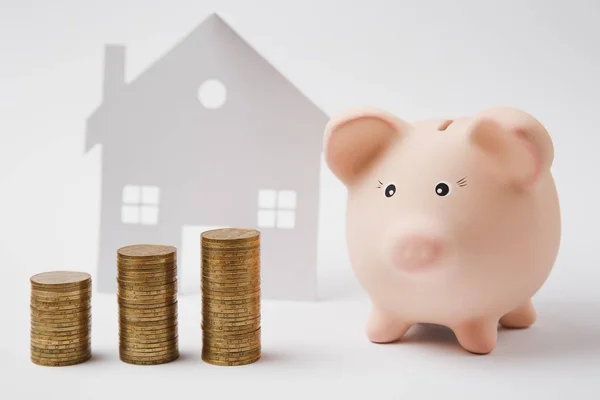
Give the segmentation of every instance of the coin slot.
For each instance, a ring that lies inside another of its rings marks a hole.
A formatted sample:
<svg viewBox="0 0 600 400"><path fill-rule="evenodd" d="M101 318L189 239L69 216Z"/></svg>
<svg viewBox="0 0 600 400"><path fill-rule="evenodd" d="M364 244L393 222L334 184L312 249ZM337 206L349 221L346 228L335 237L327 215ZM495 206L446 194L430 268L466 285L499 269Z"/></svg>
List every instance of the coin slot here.
<svg viewBox="0 0 600 400"><path fill-rule="evenodd" d="M443 122L438 126L438 131L444 131L455 121L451 120L447 120Z"/></svg>

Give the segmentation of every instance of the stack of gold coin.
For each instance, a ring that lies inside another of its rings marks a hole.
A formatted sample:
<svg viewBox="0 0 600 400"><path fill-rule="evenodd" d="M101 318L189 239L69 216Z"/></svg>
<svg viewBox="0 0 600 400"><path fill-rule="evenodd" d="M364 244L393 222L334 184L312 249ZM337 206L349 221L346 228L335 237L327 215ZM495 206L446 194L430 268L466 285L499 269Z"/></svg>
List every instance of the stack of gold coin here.
<svg viewBox="0 0 600 400"><path fill-rule="evenodd" d="M178 340L177 277L177 260L175 247L158 245L134 245L121 248L117 251L119 322L120 358L123 362L139 365L153 365L166 363L176 360L179 356Z"/></svg>
<svg viewBox="0 0 600 400"><path fill-rule="evenodd" d="M31 361L36 364L46 366L67 366L82 363L91 358L91 276L87 273L64 271L57 271L38 274L30 277L31 287L30 314L31 318L31 334L30 339Z"/></svg>
<svg viewBox="0 0 600 400"><path fill-rule="evenodd" d="M202 258L202 275L201 279L202 297L202 326L203 338L202 359L209 364L228 366L252 364L261 357L260 302L260 234L257 230L234 229L218 229L205 232L201 235Z"/></svg>

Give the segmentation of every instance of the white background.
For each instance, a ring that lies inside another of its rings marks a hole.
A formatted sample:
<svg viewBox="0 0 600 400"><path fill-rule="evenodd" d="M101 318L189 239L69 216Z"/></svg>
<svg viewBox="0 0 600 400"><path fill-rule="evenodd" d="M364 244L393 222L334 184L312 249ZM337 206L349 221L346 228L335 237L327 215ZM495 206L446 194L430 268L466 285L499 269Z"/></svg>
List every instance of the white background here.
<svg viewBox="0 0 600 400"><path fill-rule="evenodd" d="M0 0L0 310L0 398L141 398L230 396L241 395L252 398L433 398L437 395L447 398L596 398L600 392L600 255L598 251L600 216L600 121L600 1L433 1L234 0L214 1L151 1ZM429 326L410 333L407 342L384 346L368 343L363 332L369 304L352 274L347 259L344 235L345 189L323 168L319 264L320 300L313 303L263 302L263 360L244 368L215 368L200 361L200 304L198 296L180 298L180 361L162 367L142 368L125 365L117 359L116 299L95 294L93 340L95 359L78 367L55 369L35 367L28 362L29 275L48 269L73 269L95 272L99 203L99 148L83 156L84 121L100 100L103 47L108 41L127 45L127 77L130 81L215 10L246 40L329 115L350 106L369 105L388 109L409 120L470 114L492 105L509 105L525 109L543 122L552 134L557 149L554 167L563 213L563 239L558 261L547 283L534 299L540 315L535 326L526 331L500 332L498 348L489 356L474 356L461 351L450 331Z"/></svg>

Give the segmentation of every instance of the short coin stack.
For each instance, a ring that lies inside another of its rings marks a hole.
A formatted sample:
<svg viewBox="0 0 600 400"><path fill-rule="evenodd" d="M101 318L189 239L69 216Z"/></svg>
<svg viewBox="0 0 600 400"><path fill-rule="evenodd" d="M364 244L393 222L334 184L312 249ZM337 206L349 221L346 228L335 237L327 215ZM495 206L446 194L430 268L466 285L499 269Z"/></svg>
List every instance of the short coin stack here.
<svg viewBox="0 0 600 400"><path fill-rule="evenodd" d="M91 276L87 273L64 271L57 271L38 274L30 278L31 288L30 313L31 317L31 331L30 339L31 361L36 364L46 366L67 366L82 363L91 358Z"/></svg>
<svg viewBox="0 0 600 400"><path fill-rule="evenodd" d="M215 365L229 366L250 364L256 362L261 356L260 302L260 233L255 230L233 229L218 229L203 233L201 238L202 256L202 325L203 339L202 358L205 362Z"/></svg>
<svg viewBox="0 0 600 400"><path fill-rule="evenodd" d="M175 361L179 356L178 340L177 307L177 265L176 248L171 246L151 245L134 245L121 248L117 251L119 322L120 358L123 362L139 365L154 365Z"/></svg>

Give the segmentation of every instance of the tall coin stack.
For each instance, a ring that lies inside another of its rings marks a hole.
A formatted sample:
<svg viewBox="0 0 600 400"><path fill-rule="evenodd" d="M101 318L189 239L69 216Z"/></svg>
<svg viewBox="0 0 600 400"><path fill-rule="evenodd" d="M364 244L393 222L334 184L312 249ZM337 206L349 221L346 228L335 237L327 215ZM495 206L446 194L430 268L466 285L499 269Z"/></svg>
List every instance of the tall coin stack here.
<svg viewBox="0 0 600 400"><path fill-rule="evenodd" d="M158 245L134 245L121 248L117 251L119 322L120 358L123 362L139 365L154 365L175 361L179 356L178 340L177 279L176 247Z"/></svg>
<svg viewBox="0 0 600 400"><path fill-rule="evenodd" d="M38 274L30 277L31 289L30 311L31 321L30 343L31 361L36 364L46 366L67 366L83 363L91 358L91 276L87 273L63 271L58 271Z"/></svg>
<svg viewBox="0 0 600 400"><path fill-rule="evenodd" d="M261 356L260 301L260 233L255 230L233 229L219 229L205 232L201 235L202 259L202 326L203 338L202 359L209 364L228 366L244 365L256 362Z"/></svg>

